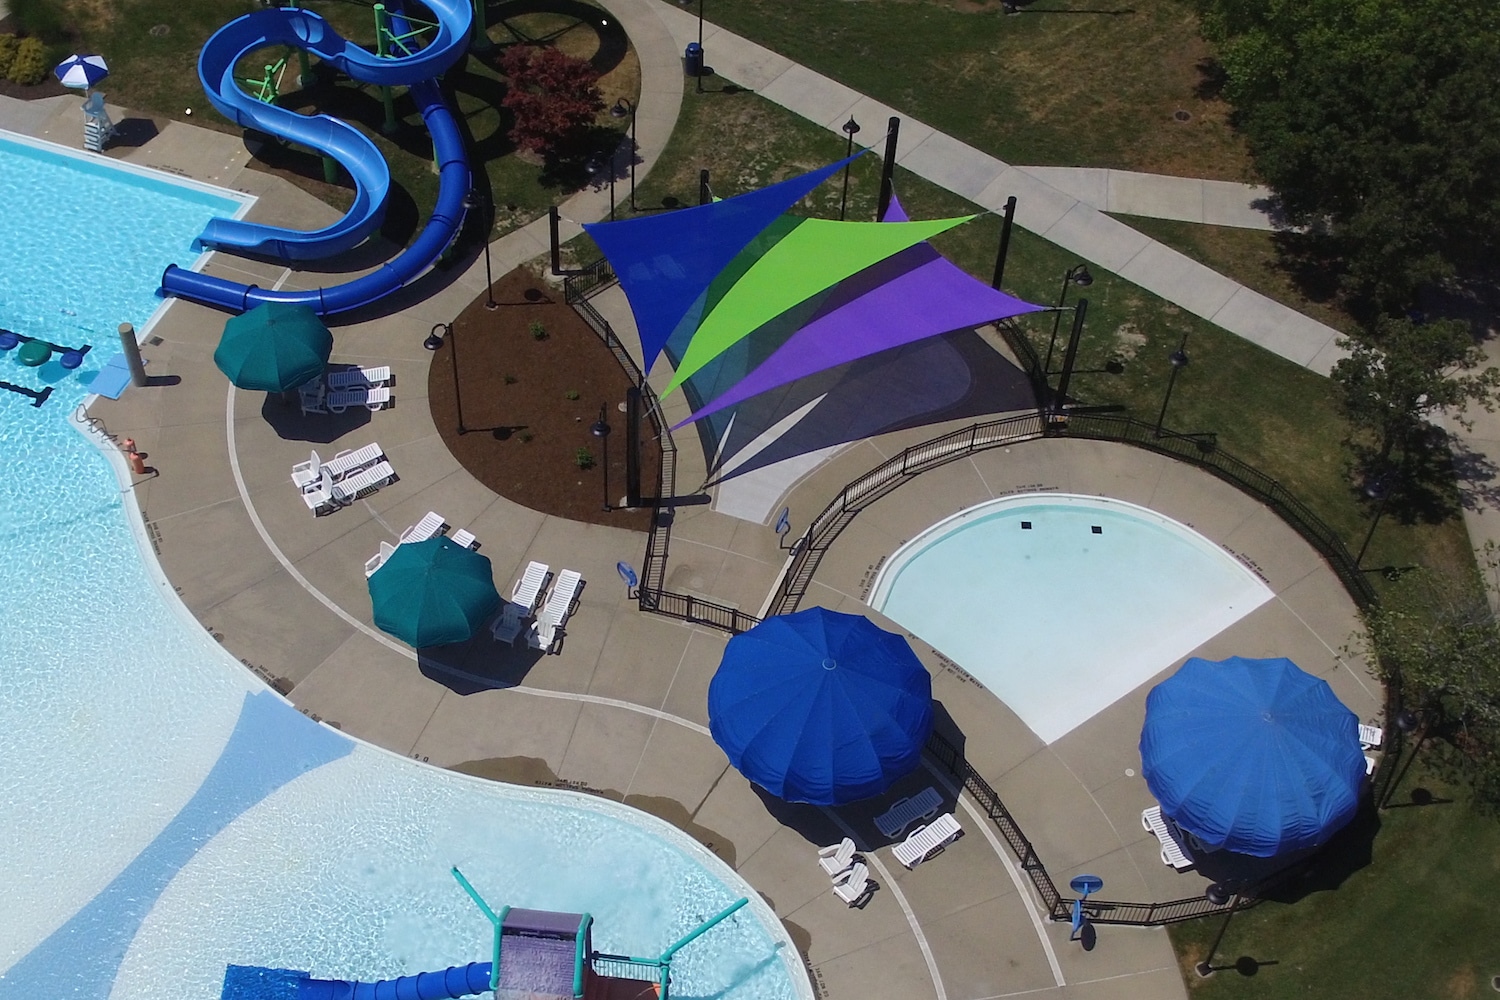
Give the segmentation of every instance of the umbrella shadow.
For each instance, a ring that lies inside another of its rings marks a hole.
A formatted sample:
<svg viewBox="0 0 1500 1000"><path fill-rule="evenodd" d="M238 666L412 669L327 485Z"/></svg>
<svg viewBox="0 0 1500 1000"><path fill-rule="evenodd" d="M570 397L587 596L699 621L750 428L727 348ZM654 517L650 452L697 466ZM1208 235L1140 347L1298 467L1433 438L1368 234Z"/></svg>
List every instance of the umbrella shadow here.
<svg viewBox="0 0 1500 1000"><path fill-rule="evenodd" d="M466 696L484 691L514 687L522 683L532 668L545 654L541 650L533 649L521 641L509 644L495 640L487 628L466 642L418 649L418 667L423 675L460 695Z"/></svg>
<svg viewBox="0 0 1500 1000"><path fill-rule="evenodd" d="M1323 846L1288 863L1286 858L1254 858L1222 851L1194 855L1199 873L1215 881L1231 886L1256 886L1254 893L1258 898L1289 904L1297 902L1314 893L1339 889L1349 877L1372 863L1374 841L1381 827L1379 812L1372 798L1366 796L1352 819Z"/></svg>
<svg viewBox="0 0 1500 1000"><path fill-rule="evenodd" d="M318 444L331 444L370 422L373 413L368 408L351 406L341 414L303 414L295 394L267 393L262 408L262 417L282 440L302 441Z"/></svg>

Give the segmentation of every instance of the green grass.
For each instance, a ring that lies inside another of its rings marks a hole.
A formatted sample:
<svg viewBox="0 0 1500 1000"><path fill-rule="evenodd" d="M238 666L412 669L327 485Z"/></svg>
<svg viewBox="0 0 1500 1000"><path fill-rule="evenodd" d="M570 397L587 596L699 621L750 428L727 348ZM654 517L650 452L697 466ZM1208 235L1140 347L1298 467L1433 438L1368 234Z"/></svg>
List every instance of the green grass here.
<svg viewBox="0 0 1500 1000"><path fill-rule="evenodd" d="M1292 904L1268 901L1233 916L1212 964L1221 971L1201 980L1190 969L1204 957L1223 920L1215 918L1174 926L1171 935L1194 1000L1281 1000L1285 998L1357 998L1361 1000L1462 1000L1490 995L1490 978L1500 974L1500 911L1490 904L1485 890L1500 878L1500 821L1474 811L1464 791L1418 769L1408 774L1391 802L1402 806L1381 811L1370 864L1351 873L1335 890L1314 891ZM1411 790L1419 787L1431 796L1432 805L1412 806ZM1243 958L1242 970L1227 968Z"/></svg>

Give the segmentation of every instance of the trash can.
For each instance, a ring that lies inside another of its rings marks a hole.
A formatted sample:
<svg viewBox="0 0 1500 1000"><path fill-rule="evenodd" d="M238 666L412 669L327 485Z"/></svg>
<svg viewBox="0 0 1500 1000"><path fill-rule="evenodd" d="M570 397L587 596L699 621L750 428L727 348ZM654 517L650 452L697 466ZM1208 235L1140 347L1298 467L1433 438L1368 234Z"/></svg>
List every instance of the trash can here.
<svg viewBox="0 0 1500 1000"><path fill-rule="evenodd" d="M697 77L702 75L704 60L703 48L698 42L690 42L686 47L684 55L684 67L686 75L690 77Z"/></svg>

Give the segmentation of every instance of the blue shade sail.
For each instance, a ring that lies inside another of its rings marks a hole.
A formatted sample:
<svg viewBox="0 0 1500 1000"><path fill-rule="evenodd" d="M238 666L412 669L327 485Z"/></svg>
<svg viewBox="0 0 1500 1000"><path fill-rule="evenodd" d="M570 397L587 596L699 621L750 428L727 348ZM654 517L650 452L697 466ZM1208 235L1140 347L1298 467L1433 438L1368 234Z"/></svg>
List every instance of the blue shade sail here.
<svg viewBox="0 0 1500 1000"><path fill-rule="evenodd" d="M1193 658L1149 693L1140 745L1145 781L1166 815L1209 847L1257 857L1274 857L1320 846L1355 816L1366 776L1356 716L1340 702L1326 682L1310 675L1285 658L1257 660L1235 657L1216 662Z"/></svg>
<svg viewBox="0 0 1500 1000"><path fill-rule="evenodd" d="M930 677L903 637L882 630L863 617L815 608L771 619L730 640L707 694L711 734L736 768L754 783L786 801L835 806L877 795L916 767L934 720Z"/></svg>

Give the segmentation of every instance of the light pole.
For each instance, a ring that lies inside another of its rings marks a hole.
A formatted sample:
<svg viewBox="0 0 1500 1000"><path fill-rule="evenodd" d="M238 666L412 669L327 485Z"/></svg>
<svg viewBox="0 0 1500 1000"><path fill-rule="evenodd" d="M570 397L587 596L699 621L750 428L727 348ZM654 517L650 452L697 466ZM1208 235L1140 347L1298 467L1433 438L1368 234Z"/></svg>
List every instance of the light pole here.
<svg viewBox="0 0 1500 1000"><path fill-rule="evenodd" d="M489 241L488 237L492 228L487 207L488 201L478 189L471 188L464 198L463 205L467 211L481 210L481 223L483 230L482 238L486 270L486 290L487 296L485 308L492 311L499 307L493 298L493 285Z"/></svg>
<svg viewBox="0 0 1500 1000"><path fill-rule="evenodd" d="M457 418L457 433L462 436L468 433L462 418L461 390L456 352L456 339L453 335L452 324L439 323L433 326L423 345L428 351L437 351L446 340L449 346L454 385L455 407Z"/></svg>
<svg viewBox="0 0 1500 1000"><path fill-rule="evenodd" d="M1195 971L1199 977L1206 978L1215 972L1211 962L1223 938L1240 898L1237 892L1232 894L1222 883L1213 883L1205 890L1205 897L1216 906L1223 906L1226 902L1230 904L1224 920L1205 958L1195 966Z"/></svg>
<svg viewBox="0 0 1500 1000"><path fill-rule="evenodd" d="M1386 788L1380 804L1382 810L1388 808L1390 800L1396 788L1404 778L1406 772L1414 761L1425 736L1425 731L1423 737L1418 739L1412 748L1410 756ZM1397 713L1394 722L1397 729L1405 736L1409 737L1420 725L1420 717L1414 712L1408 709L1403 709Z"/></svg>
<svg viewBox="0 0 1500 1000"><path fill-rule="evenodd" d="M1162 435L1162 428L1164 419L1176 379L1181 370L1189 364L1189 358L1185 351L1187 335L1185 333L1178 348L1169 357L1172 369L1160 412L1154 430L1154 437L1159 439Z"/></svg>
<svg viewBox="0 0 1500 1000"><path fill-rule="evenodd" d="M1356 557L1355 568L1359 569L1372 540L1393 489L1394 474L1386 473L1377 477L1365 486L1363 491L1366 497L1377 502L1376 510L1367 533Z"/></svg>
<svg viewBox="0 0 1500 1000"><path fill-rule="evenodd" d="M703 27L704 23L703 0L698 1L698 35L697 42L701 60L707 58L703 51ZM697 92L702 93L702 66L700 66L699 72L695 74L697 82L696 87ZM679 0L680 6L688 6L691 0Z"/></svg>
<svg viewBox="0 0 1500 1000"><path fill-rule="evenodd" d="M1085 264L1079 263L1067 270L1064 277L1058 305L1054 317L1054 323L1044 366L1044 375L1048 376L1052 374L1050 366L1060 325L1060 316L1064 307L1069 285L1076 284L1083 288L1092 285L1093 279Z"/></svg>
<svg viewBox="0 0 1500 1000"><path fill-rule="evenodd" d="M850 165L848 160L852 153L852 146L854 137L860 130L860 126L852 116L841 128L847 135L846 148L846 161L843 172L843 182L840 207L840 221L844 221L846 217L846 210Z"/></svg>
<svg viewBox="0 0 1500 1000"><path fill-rule="evenodd" d="M608 513L613 509L609 499L608 474L608 437L611 431L611 427L606 421L607 404L601 403L598 419L590 427L591 434L600 439L602 452L603 486L603 510Z"/></svg>
<svg viewBox="0 0 1500 1000"><path fill-rule="evenodd" d="M636 192L636 179L635 164L637 156L636 135L636 107L633 102L622 96L611 109L610 113L613 117L620 118L624 117L628 114L630 118L629 141L630 205L633 212L636 208L635 198Z"/></svg>

